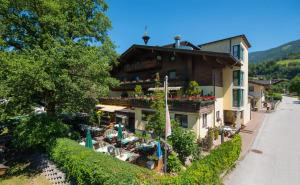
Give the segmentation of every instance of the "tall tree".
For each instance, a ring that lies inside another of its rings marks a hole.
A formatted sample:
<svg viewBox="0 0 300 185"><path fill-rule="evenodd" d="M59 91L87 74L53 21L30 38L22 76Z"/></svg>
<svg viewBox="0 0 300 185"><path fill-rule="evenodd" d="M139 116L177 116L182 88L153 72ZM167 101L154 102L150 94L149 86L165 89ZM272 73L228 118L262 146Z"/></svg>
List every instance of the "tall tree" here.
<svg viewBox="0 0 300 185"><path fill-rule="evenodd" d="M289 91L292 92L297 93L295 94L300 95L300 75L299 75L295 77L291 80L289 88Z"/></svg>
<svg viewBox="0 0 300 185"><path fill-rule="evenodd" d="M110 77L109 71L116 62L117 55L115 51L115 47L108 36L107 32L111 27L111 23L105 13L108 7L106 3L102 0L0 0L0 50L1 48L0 67L0 97L10 100L6 107L6 111L13 110L19 113L27 113L31 111L33 106L40 105L45 105L48 115L52 115L64 111L90 111L96 103L98 97L107 94L110 86L116 85L117 81Z"/></svg>

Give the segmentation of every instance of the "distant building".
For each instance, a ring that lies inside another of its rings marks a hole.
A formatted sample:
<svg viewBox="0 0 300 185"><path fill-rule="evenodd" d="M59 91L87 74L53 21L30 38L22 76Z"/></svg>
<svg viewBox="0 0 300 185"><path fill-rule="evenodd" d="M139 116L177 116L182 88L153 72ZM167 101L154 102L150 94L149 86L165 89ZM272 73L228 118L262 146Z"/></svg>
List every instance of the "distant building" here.
<svg viewBox="0 0 300 185"><path fill-rule="evenodd" d="M153 112L150 107L151 98L149 97L155 89L155 79L158 73L162 84L165 75L168 75L170 96L168 104L169 104L171 119L176 119L182 127L194 130L198 138L202 138L206 136L208 127L220 126L225 123L233 125L239 128L241 124L246 124L250 119L250 102L248 102L248 50L251 46L244 35L236 36L200 45L198 46L186 41L180 41L180 37L177 36L174 43L162 46L133 45L122 54L119 59L119 65L112 70L112 75L121 81L120 86L111 90L110 97L106 98L101 98L99 108L105 111L112 112L116 115L115 121L125 123L126 127L132 131L140 130L144 130L147 124L147 116ZM202 91L201 95L194 97L188 97L181 94L190 81L197 81L201 87ZM147 97L135 97L134 92L135 85L141 85L144 93Z"/></svg>
<svg viewBox="0 0 300 185"><path fill-rule="evenodd" d="M249 81L249 94L251 106L252 111L253 110L262 110L264 107L264 103L266 102L266 98L265 96L267 89L269 89L271 86L284 81L285 80L264 80L256 79L252 79L250 80Z"/></svg>

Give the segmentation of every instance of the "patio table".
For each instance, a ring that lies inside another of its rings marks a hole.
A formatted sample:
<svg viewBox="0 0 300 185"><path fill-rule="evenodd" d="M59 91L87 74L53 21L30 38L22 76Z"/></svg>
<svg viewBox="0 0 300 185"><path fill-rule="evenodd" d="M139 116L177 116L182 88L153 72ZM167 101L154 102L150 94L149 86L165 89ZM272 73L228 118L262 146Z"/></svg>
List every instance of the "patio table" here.
<svg viewBox="0 0 300 185"><path fill-rule="evenodd" d="M109 134L106 136L108 139L112 139L113 137L117 137L118 133L113 133Z"/></svg>
<svg viewBox="0 0 300 185"><path fill-rule="evenodd" d="M140 149L144 149L142 150L147 149L145 150L149 149L154 148L156 144L156 143L154 140L153 142L147 143L143 143L139 146L137 147Z"/></svg>
<svg viewBox="0 0 300 185"><path fill-rule="evenodd" d="M108 146L103 146L105 147L101 147L96 150L96 152L107 153L108 153Z"/></svg>
<svg viewBox="0 0 300 185"><path fill-rule="evenodd" d="M123 144L128 144L130 142L137 141L138 139L138 137L132 136L129 137L121 140L122 145Z"/></svg>
<svg viewBox="0 0 300 185"><path fill-rule="evenodd" d="M120 160L125 161L132 157L136 155L136 154L129 152L124 152L126 153L122 153L121 155L116 156L116 158L118 158Z"/></svg>

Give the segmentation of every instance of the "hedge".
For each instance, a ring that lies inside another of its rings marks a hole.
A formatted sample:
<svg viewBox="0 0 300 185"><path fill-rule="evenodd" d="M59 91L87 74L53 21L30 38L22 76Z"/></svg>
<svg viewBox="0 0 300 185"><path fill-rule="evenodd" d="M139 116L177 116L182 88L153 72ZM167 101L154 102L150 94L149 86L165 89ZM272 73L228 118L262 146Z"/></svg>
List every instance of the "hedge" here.
<svg viewBox="0 0 300 185"><path fill-rule="evenodd" d="M60 138L62 139L57 139L55 143L50 150L50 156L53 161L65 172L69 178L74 178L79 185L83 184L87 185L91 185L95 184L99 185L103 184L104 185L108 184L110 185L119 184L117 185L128 184L140 184L147 179L155 177L155 173L149 170L120 160L106 154L98 153L79 145L77 142L64 138Z"/></svg>
<svg viewBox="0 0 300 185"><path fill-rule="evenodd" d="M241 138L238 134L233 139L224 143L215 149L211 151L210 155L206 156L202 159L193 163L187 170L183 172L176 177L165 176L156 181L157 184L162 184L169 185L174 184L194 185L198 184L209 185L215 185L222 184L221 182L220 175L230 169L234 166L236 161L238 160L241 149Z"/></svg>
<svg viewBox="0 0 300 185"><path fill-rule="evenodd" d="M92 150L88 149L69 139L57 139L56 144L52 147L50 155L53 161L67 173L68 177L71 177L75 179L79 185L84 184L90 185L95 184L108 184L112 185L117 184L121 185L130 184L175 184L194 185L198 184L213 185L221 184L220 175L233 167L240 154L241 148L241 137L237 134L233 139L224 143L215 149L211 151L210 155L205 156L202 160L196 161L185 171L176 176L164 175L160 176L149 170L117 159L108 155L97 153Z"/></svg>

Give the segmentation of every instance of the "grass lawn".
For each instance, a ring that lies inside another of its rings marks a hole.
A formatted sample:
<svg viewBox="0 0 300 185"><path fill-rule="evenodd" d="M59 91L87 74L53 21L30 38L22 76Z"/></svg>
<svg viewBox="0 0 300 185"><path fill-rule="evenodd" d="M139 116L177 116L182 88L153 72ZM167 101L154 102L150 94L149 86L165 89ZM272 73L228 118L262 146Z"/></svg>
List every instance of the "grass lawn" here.
<svg viewBox="0 0 300 185"><path fill-rule="evenodd" d="M42 175L37 175L31 176L23 175L20 175L16 176L11 176L7 178L0 178L0 185L53 185Z"/></svg>
<svg viewBox="0 0 300 185"><path fill-rule="evenodd" d="M11 166L10 167L5 176L1 177L0 178L0 185L52 185L50 181L47 180L45 176L41 175L41 173L33 169L31 163L29 162L17 162L19 163L15 163Z"/></svg>

